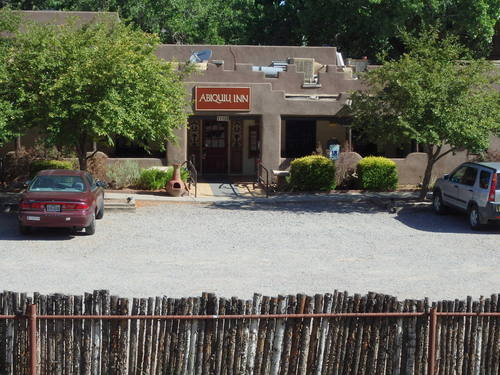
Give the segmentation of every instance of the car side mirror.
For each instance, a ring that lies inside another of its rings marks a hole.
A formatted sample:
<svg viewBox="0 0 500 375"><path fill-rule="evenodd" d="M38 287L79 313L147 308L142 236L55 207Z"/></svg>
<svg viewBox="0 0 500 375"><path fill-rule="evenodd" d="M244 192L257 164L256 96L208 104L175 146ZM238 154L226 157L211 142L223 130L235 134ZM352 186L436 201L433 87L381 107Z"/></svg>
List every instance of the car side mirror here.
<svg viewBox="0 0 500 375"><path fill-rule="evenodd" d="M32 180L30 180L26 181L23 185L24 188L30 187L28 186L31 184Z"/></svg>
<svg viewBox="0 0 500 375"><path fill-rule="evenodd" d="M448 180L449 178L449 174L446 174L443 176L444 180Z"/></svg>
<svg viewBox="0 0 500 375"><path fill-rule="evenodd" d="M104 181L98 180L96 180L96 186L103 188L107 188L108 184Z"/></svg>

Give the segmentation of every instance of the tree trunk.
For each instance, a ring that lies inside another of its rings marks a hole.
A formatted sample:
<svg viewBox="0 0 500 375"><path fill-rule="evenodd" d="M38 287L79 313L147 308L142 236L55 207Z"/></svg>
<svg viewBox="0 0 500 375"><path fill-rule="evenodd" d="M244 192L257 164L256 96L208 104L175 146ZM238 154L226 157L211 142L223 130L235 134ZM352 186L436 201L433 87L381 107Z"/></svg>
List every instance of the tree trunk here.
<svg viewBox="0 0 500 375"><path fill-rule="evenodd" d="M430 146L427 152L427 156L428 158L421 189L419 197L420 200L424 200L429 190L430 180L431 182L432 170L434 165L436 161L436 155L437 154L433 153L433 148L431 147Z"/></svg>
<svg viewBox="0 0 500 375"><path fill-rule="evenodd" d="M83 152L79 150L78 153L78 158L79 166L80 170L86 170L87 168L87 162L86 151L84 150Z"/></svg>
<svg viewBox="0 0 500 375"><path fill-rule="evenodd" d="M76 144L76 148L78 157L79 165L80 170L86 170L87 168L87 138L85 134L82 134L79 139L78 143Z"/></svg>

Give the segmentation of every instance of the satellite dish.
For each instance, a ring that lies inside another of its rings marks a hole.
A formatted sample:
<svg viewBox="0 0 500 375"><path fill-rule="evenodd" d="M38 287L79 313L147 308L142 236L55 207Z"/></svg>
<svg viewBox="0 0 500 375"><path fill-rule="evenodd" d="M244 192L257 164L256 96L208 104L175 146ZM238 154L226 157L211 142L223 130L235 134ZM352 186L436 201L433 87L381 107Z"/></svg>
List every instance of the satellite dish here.
<svg viewBox="0 0 500 375"><path fill-rule="evenodd" d="M208 49L203 50L199 51L193 53L189 59L190 62L193 63L200 63L204 61L208 61L212 55L212 50Z"/></svg>

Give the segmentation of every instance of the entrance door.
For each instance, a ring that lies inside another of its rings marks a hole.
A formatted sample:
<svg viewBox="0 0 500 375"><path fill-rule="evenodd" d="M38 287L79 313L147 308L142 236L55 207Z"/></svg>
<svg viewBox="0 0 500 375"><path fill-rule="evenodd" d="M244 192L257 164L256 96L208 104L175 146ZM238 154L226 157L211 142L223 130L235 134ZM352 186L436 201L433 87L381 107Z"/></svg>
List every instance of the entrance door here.
<svg viewBox="0 0 500 375"><path fill-rule="evenodd" d="M206 120L203 124L203 168L202 172L205 174L227 174L227 122L220 122L213 120Z"/></svg>

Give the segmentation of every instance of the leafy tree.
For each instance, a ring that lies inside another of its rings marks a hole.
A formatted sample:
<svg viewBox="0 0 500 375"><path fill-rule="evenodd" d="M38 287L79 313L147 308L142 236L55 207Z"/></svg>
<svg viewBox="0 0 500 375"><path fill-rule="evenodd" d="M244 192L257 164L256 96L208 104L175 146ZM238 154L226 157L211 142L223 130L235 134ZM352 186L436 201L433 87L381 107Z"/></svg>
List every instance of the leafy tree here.
<svg viewBox="0 0 500 375"><path fill-rule="evenodd" d="M154 54L158 44L158 38L106 17L101 17L92 23L78 27L75 22L60 26L51 26L36 24L27 24L22 31L16 33L13 46L8 53L6 67L7 80L3 82L0 91L7 100L11 101L18 115L10 124L10 128L23 130L27 127L38 127L48 144L72 146L78 156L80 168L86 170L87 152L92 141L100 140L112 144L114 136L123 136L147 147L148 142L161 144L174 139L173 129L185 124L187 119L187 102L181 74L168 63L157 58Z"/></svg>
<svg viewBox="0 0 500 375"><path fill-rule="evenodd" d="M12 105L7 101L0 99L0 146L4 144L15 136L15 134L12 130L8 128L7 124L13 113ZM0 67L0 85L5 79L5 75L1 66Z"/></svg>
<svg viewBox="0 0 500 375"><path fill-rule="evenodd" d="M404 36L409 51L398 60L388 61L381 67L366 74L364 78L368 87L367 91L354 93L352 107L355 123L366 136L378 142L387 142L411 139L419 143L424 144L428 159L421 194L423 198L428 190L433 167L438 160L450 153L461 150L478 153L488 148L490 134L500 134L500 101L499 92L492 86L500 81L498 71L488 61L471 59L468 51L453 38L441 39L436 31L427 31L418 38Z"/></svg>
<svg viewBox="0 0 500 375"><path fill-rule="evenodd" d="M214 0L119 0L0 0L0 7L3 1L18 9L31 10L43 10L47 9L85 11L110 11L119 12L121 18L132 21L144 31L159 34L162 42L167 43L197 43L220 44L228 43L237 44L243 44L248 42L247 28L253 13L253 0L228 0L224 1Z"/></svg>
<svg viewBox="0 0 500 375"><path fill-rule="evenodd" d="M284 1L259 0L266 5L261 13L265 33L256 34L256 43L265 43L269 40L274 40L281 35L286 35L289 39L288 44L323 45L338 46L345 56L352 57L368 56L373 59L382 51L393 57L397 57L406 52L404 43L400 36L401 31L416 35L430 26L437 28L443 36L456 35L464 45L473 51L475 57L487 57L490 51L494 28L500 17L499 0L349 0L288 0ZM268 14L275 15L275 19ZM283 21L279 22L279 16Z"/></svg>
<svg viewBox="0 0 500 375"><path fill-rule="evenodd" d="M12 104L6 98L7 93L2 90L7 79L6 64L6 58L8 49L12 42L11 34L17 29L19 22L19 18L8 9L6 8L0 10L0 146L14 137L17 134L12 129L8 127L8 123L15 113Z"/></svg>
<svg viewBox="0 0 500 375"><path fill-rule="evenodd" d="M500 20L500 0L455 0L451 1L433 1L432 12L423 13L422 22L428 25L438 25L443 32L452 35L456 35L461 43L471 50L473 54L476 58L489 56L492 45L492 39L495 33L495 26Z"/></svg>
<svg viewBox="0 0 500 375"><path fill-rule="evenodd" d="M291 0L293 1L271 0L255 0L254 12L252 22L248 23L249 42L253 44L276 45L305 45L307 41L303 39L304 31L301 26L300 21L300 15L301 1Z"/></svg>
<svg viewBox="0 0 500 375"><path fill-rule="evenodd" d="M381 50L396 58L406 51L399 35L401 31L418 33L430 25L438 28L442 35L456 35L464 45L471 49L476 57L488 57L495 26L500 17L499 0L290 0L78 0L0 0L0 5L7 4L16 9L45 9L99 11L117 11L122 19L131 20L145 31L159 33L162 42L171 43L247 44L282 45L333 45L339 47L346 57L368 56L373 59Z"/></svg>
<svg viewBox="0 0 500 375"><path fill-rule="evenodd" d="M397 56L402 52L398 35L398 31L416 27L415 19L420 13L424 5L425 0L411 0L407 1L393 0L353 0L349 1L341 0L313 0L304 2L303 10L299 13L301 27L308 45L320 45L324 44L337 46L346 57L354 57L369 56L372 60L381 51L386 51L389 55Z"/></svg>

